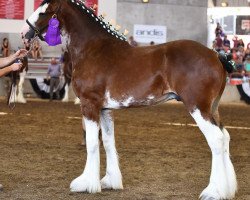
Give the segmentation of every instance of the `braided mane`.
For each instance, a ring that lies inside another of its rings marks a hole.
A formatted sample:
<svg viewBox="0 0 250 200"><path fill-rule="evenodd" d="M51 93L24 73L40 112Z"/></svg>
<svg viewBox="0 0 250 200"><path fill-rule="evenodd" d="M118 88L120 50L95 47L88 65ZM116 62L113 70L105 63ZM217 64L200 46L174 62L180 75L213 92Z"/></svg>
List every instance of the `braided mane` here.
<svg viewBox="0 0 250 200"><path fill-rule="evenodd" d="M69 0L72 4L76 5L80 10L86 13L91 17L104 29L110 34L118 39L125 41L127 41L127 39L125 35L120 33L118 33L120 32L116 29L109 23L104 22L104 18L101 14L99 17L95 14L93 9L86 6L84 2L81 0Z"/></svg>

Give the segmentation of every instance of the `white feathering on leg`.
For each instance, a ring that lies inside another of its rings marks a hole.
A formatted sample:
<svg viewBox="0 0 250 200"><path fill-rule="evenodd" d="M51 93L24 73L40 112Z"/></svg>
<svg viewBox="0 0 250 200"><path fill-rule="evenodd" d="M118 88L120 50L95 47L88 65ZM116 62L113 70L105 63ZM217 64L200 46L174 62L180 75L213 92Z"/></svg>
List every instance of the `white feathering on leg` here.
<svg viewBox="0 0 250 200"><path fill-rule="evenodd" d="M99 137L98 139L99 132L99 128L98 123L87 119L83 119L86 127L86 139L87 155L87 159L85 167L83 174L79 176L79 177L72 181L70 188L72 192L83 192L96 193L101 191L100 178L100 162L99 141Z"/></svg>

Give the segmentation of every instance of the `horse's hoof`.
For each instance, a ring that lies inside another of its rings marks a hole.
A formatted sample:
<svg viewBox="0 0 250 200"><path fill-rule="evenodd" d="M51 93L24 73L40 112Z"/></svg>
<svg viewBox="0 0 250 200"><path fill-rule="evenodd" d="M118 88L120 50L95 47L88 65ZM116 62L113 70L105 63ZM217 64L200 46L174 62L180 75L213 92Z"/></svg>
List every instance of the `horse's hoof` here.
<svg viewBox="0 0 250 200"><path fill-rule="evenodd" d="M201 197L200 195L200 200L218 200L220 199L216 199L216 198L204 195L202 195Z"/></svg>
<svg viewBox="0 0 250 200"><path fill-rule="evenodd" d="M102 178L101 183L101 188L104 189L112 189L116 190L123 189L122 178L120 177L115 177L111 178L111 176L107 175L106 176Z"/></svg>
<svg viewBox="0 0 250 200"><path fill-rule="evenodd" d="M0 191L3 191L3 186L4 185L0 184Z"/></svg>
<svg viewBox="0 0 250 200"><path fill-rule="evenodd" d="M73 192L83 192L94 193L101 192L101 187L100 182L101 181L95 180L91 177L88 178L83 175L80 176L72 181L70 185L70 191Z"/></svg>
<svg viewBox="0 0 250 200"><path fill-rule="evenodd" d="M203 200L229 200L233 199L233 196L227 192L222 190L220 191L217 189L219 188L212 184L209 184L207 188L204 189L200 196L200 199Z"/></svg>

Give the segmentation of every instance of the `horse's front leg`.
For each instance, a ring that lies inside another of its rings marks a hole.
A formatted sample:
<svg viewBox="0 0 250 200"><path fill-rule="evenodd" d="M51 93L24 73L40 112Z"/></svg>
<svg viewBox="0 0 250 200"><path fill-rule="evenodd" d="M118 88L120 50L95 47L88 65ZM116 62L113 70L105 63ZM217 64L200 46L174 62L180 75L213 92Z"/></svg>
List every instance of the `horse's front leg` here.
<svg viewBox="0 0 250 200"><path fill-rule="evenodd" d="M20 78L18 86L18 89L17 102L21 103L25 103L27 102L25 98L24 99L23 91L23 87L25 79L26 71L22 71L24 72L20 73Z"/></svg>
<svg viewBox="0 0 250 200"><path fill-rule="evenodd" d="M70 188L72 192L85 192L94 193L99 192L101 191L100 178L100 163L99 142L99 136L98 138L100 126L99 128L99 126L98 120L94 120L87 116L89 115L84 115L83 120L83 124L85 124L86 130L86 141L87 155L87 159L84 171L83 172L79 177L72 181Z"/></svg>
<svg viewBox="0 0 250 200"><path fill-rule="evenodd" d="M118 157L115 145L114 129L114 125L112 113L110 110L103 110L101 113L101 121L100 119L102 134L102 138L104 146L106 153L106 175L102 178L101 183L101 187L104 189L123 189L122 178L122 176L119 168L119 164Z"/></svg>

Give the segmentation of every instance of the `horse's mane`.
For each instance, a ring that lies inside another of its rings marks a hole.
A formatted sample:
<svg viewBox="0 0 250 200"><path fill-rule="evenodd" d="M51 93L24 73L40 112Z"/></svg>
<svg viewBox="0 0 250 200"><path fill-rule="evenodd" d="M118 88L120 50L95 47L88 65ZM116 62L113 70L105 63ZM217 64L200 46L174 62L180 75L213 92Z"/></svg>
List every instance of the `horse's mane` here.
<svg viewBox="0 0 250 200"><path fill-rule="evenodd" d="M104 17L102 15L98 16L94 13L94 11L90 6L90 8L86 6L84 2L81 0L71 0L69 1L79 9L85 13L90 17L94 19L97 24L98 22L100 27L105 30L110 34L118 39L125 41L127 41L127 39L125 35L118 32L120 31L117 30L109 23L104 22Z"/></svg>

